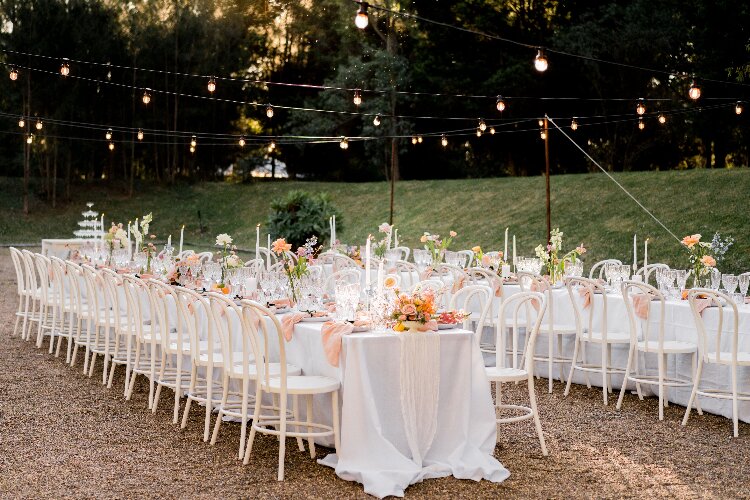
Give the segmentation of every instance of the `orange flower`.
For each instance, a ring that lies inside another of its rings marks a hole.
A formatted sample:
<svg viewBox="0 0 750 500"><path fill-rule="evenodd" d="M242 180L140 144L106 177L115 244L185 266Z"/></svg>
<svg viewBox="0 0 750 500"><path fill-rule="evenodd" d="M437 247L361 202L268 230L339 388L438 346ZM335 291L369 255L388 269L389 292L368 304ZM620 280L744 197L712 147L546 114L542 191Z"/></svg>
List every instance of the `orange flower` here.
<svg viewBox="0 0 750 500"><path fill-rule="evenodd" d="M480 253L481 251L481 247L479 246L473 246L471 250L475 253Z"/></svg>
<svg viewBox="0 0 750 500"><path fill-rule="evenodd" d="M715 267L716 265L716 259L709 255L705 255L701 258L701 262L704 266L709 267Z"/></svg>
<svg viewBox="0 0 750 500"><path fill-rule="evenodd" d="M682 240L682 244L692 249L696 244L700 242L701 236L700 234L695 234L693 235L685 236Z"/></svg>
<svg viewBox="0 0 750 500"><path fill-rule="evenodd" d="M279 238L272 243L272 251L275 253L280 255L286 251L290 251L293 245L286 243L285 238Z"/></svg>
<svg viewBox="0 0 750 500"><path fill-rule="evenodd" d="M386 289L390 289L395 287L397 283L396 282L396 278L393 276L387 276L384 281L384 286Z"/></svg>

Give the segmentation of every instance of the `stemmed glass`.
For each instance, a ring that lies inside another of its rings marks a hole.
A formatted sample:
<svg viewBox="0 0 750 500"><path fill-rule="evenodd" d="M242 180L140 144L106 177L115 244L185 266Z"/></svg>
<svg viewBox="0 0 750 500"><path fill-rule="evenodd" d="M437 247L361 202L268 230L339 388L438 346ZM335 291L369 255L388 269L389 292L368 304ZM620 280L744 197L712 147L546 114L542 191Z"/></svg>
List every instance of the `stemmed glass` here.
<svg viewBox="0 0 750 500"><path fill-rule="evenodd" d="M713 290L718 290L721 284L721 273L715 268L711 268L710 273L711 286L709 287Z"/></svg>
<svg viewBox="0 0 750 500"><path fill-rule="evenodd" d="M740 292L743 296L747 296L748 287L750 284L750 274L743 274L738 277L738 281Z"/></svg>
<svg viewBox="0 0 750 500"><path fill-rule="evenodd" d="M414 260L415 264L420 272L426 271L426 268L432 265L432 256L429 251L420 249L414 249Z"/></svg>
<svg viewBox="0 0 750 500"><path fill-rule="evenodd" d="M203 267L203 274L205 279L209 282L209 288L211 283L218 283L221 276L221 264L216 262L207 262Z"/></svg>
<svg viewBox="0 0 750 500"><path fill-rule="evenodd" d="M722 283L724 287L728 294L733 294L738 284L738 279L736 275L730 274L722 274Z"/></svg>
<svg viewBox="0 0 750 500"><path fill-rule="evenodd" d="M677 285L680 291L685 289L688 277L688 273L689 274L687 270L675 270Z"/></svg>

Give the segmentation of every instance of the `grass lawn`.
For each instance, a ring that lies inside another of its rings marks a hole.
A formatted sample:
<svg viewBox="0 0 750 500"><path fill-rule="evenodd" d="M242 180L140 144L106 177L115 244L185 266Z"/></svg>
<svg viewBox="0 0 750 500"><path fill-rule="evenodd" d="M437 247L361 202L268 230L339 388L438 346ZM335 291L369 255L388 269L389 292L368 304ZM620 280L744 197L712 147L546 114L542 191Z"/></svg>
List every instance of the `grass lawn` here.
<svg viewBox="0 0 750 500"><path fill-rule="evenodd" d="M346 183L266 182L245 185L218 183L156 187L143 185L131 200L115 189L97 185L76 186L72 201L54 210L43 201L33 200L30 216L21 214L21 180L0 177L0 244L37 242L44 237L71 237L87 201L95 202L95 209L105 213L105 222L124 222L154 211L152 229L162 241L170 234L177 241L181 224L185 224L187 246L210 246L216 233L229 232L241 248L254 248L255 224L265 222L271 200L282 196L289 190L327 191L341 211L338 239L354 245L364 241L367 234L376 232L378 224L388 219L388 185L384 183ZM479 244L485 251L502 249L505 227L517 236L518 255L532 256L534 247L546 239L544 177L454 180L406 181L397 184L394 221L402 243L415 248L423 231L445 234L452 229L459 233L455 248L466 248ZM750 271L750 217L746 211L750 185L750 169L618 173L615 178L678 236L699 232L709 239L716 230L737 240L719 268L726 273ZM679 244L602 173L552 176L552 224L565 232L563 244L566 251L582 241L590 251L584 258L589 263L611 256L632 263L632 234L638 233L640 261L642 257L644 238L649 237L649 262L665 262L674 267L687 267L686 253ZM205 232L200 232L199 211Z"/></svg>

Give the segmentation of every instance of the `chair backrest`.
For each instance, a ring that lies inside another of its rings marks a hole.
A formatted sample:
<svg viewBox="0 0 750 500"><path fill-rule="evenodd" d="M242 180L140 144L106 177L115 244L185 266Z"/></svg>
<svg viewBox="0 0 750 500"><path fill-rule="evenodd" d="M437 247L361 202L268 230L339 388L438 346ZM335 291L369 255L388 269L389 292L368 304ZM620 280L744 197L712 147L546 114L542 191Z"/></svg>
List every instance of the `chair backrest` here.
<svg viewBox="0 0 750 500"><path fill-rule="evenodd" d="M19 250L14 247L10 247L10 253L16 276L17 288L17 293L19 296L25 294L27 289L26 274L23 263L23 258L20 250Z"/></svg>
<svg viewBox="0 0 750 500"><path fill-rule="evenodd" d="M85 319L89 318L90 313L89 309L83 307L83 300L82 287L86 288L83 282L83 276L82 271L79 265L71 261L65 261L65 266L68 278L69 294L71 298L71 306L73 310L79 318Z"/></svg>
<svg viewBox="0 0 750 500"><path fill-rule="evenodd" d="M567 277L564 280L573 309L577 333L580 338L591 340L595 337L595 333L599 334L606 345L607 339L608 326L607 317L607 295L603 285L598 280L581 277ZM602 305L601 324L597 332L594 331L594 319L596 315L597 302L595 299L596 294L601 295L602 299L601 303ZM588 293L589 301L588 307L585 307L580 298L586 296Z"/></svg>
<svg viewBox="0 0 750 500"><path fill-rule="evenodd" d="M525 328L527 332L523 347L518 346L515 341L515 335L511 347L512 366L517 368L517 360L520 354L522 361L521 368L528 372L529 377L533 377L535 345L541 323L547 309L547 300L545 295L540 292L523 291L512 295L504 300L499 311L497 323L498 332L497 339L503 344L495 347L496 367L505 367L506 361L505 331L508 325L508 317L512 318L510 326L516 332L521 328Z"/></svg>
<svg viewBox="0 0 750 500"><path fill-rule="evenodd" d="M51 304L50 289L50 273L49 258L41 254L35 253L33 255L33 260L36 267L41 299L42 303L47 304Z"/></svg>
<svg viewBox="0 0 750 500"><path fill-rule="evenodd" d="M502 279L493 270L479 267L473 267L466 270L472 284L486 284L492 288L494 293L498 288L502 289Z"/></svg>
<svg viewBox="0 0 750 500"><path fill-rule="evenodd" d="M606 259L593 264L589 273L589 278L592 279L597 278L601 279L604 272L607 264L613 264L622 265L621 261L617 259Z"/></svg>
<svg viewBox="0 0 750 500"><path fill-rule="evenodd" d="M245 378L250 376L249 366L255 359L255 350L252 345L252 335L248 335L246 322L243 318L243 307L225 295L216 293L209 293L208 322L208 327L220 341L222 356L225 361L223 369L228 376L236 378ZM235 348L239 348L241 355L239 360L235 355Z"/></svg>
<svg viewBox="0 0 750 500"><path fill-rule="evenodd" d="M417 282L413 285L410 291L412 293L418 290L429 290L433 292L435 299L435 303L438 308L447 306L446 301L447 301L446 297L448 289L442 281L433 279L428 279Z"/></svg>
<svg viewBox="0 0 750 500"><path fill-rule="evenodd" d="M463 258L462 262L460 263L460 267L466 268L470 266L474 257L474 252L471 250L460 250L456 253Z"/></svg>
<svg viewBox="0 0 750 500"><path fill-rule="evenodd" d="M286 399L287 389L287 367L284 337L282 327L277 317L267 308L256 302L248 300L241 300L244 325L244 331L249 332L252 337L251 346L254 352L254 357L258 373L256 383L260 384L263 389L267 390L270 386L271 372L270 365L271 361L270 350L273 344L278 350L278 376L274 375L274 379L278 378L280 397Z"/></svg>
<svg viewBox="0 0 750 500"><path fill-rule="evenodd" d="M399 260L408 261L411 251L409 247L403 246L397 246L399 247L394 247L394 250L397 250L401 252L401 255L399 256Z"/></svg>
<svg viewBox="0 0 750 500"><path fill-rule="evenodd" d="M126 316L130 331L135 333L136 337L142 342L154 343L156 335L151 335L149 339L145 338L143 325L147 318L151 320L152 324L156 324L156 314L150 311L144 315L143 299L144 295L148 293L145 281L133 275L124 275L122 278L122 285L126 302L127 312Z"/></svg>
<svg viewBox="0 0 750 500"><path fill-rule="evenodd" d="M127 324L126 320L122 313L127 311L127 306L122 283L122 276L118 274L115 271L105 268L99 270L101 276L104 294L106 302L105 315L107 319L112 318L115 328L119 330ZM123 293L120 293L121 289Z"/></svg>
<svg viewBox="0 0 750 500"><path fill-rule="evenodd" d="M85 290L85 296L89 311L90 318L98 321L100 312L105 308L105 304L103 294L101 278L95 268L87 264L82 264L80 267L82 273Z"/></svg>
<svg viewBox="0 0 750 500"><path fill-rule="evenodd" d="M195 255L195 251L193 250L183 250L183 251L177 254L177 258L181 259L179 260L183 260L187 257L193 255Z"/></svg>
<svg viewBox="0 0 750 500"><path fill-rule="evenodd" d="M152 330L160 339L161 348L170 354L185 355L190 355L190 338L185 318L180 314L179 301L175 287L153 278L146 281L152 306L151 310ZM175 332L171 332L173 325Z"/></svg>
<svg viewBox="0 0 750 500"><path fill-rule="evenodd" d="M202 264L204 264L213 260L214 256L213 252L208 251L204 251L197 254L199 259L200 260Z"/></svg>
<svg viewBox="0 0 750 500"><path fill-rule="evenodd" d="M220 340L214 337L214 330L207 328L208 319L207 315L208 301L204 300L202 296L195 291L182 287L175 287L175 292L178 299L177 303L178 311L187 330L190 343L190 355L193 363L198 363L204 366L213 366L213 357L209 354L207 360L201 361L201 354L212 353L216 349L221 347ZM206 337L201 339L199 332L206 331ZM201 340L205 340L207 342L204 348L201 345Z"/></svg>
<svg viewBox="0 0 750 500"><path fill-rule="evenodd" d="M621 287L623 299L627 309L630 327L631 345L641 340L645 342L643 350L664 354L664 332L666 299L658 289L646 283L631 281L624 281ZM651 314L654 302L659 304L659 324L656 332L652 334L651 327L653 320ZM651 349L649 344L656 340L656 349ZM637 314L640 307L641 315ZM640 328L642 335L638 334Z"/></svg>
<svg viewBox="0 0 750 500"><path fill-rule="evenodd" d="M350 269L354 268L357 269L361 269L360 265L356 261L345 255L339 254L333 256L333 271L336 272L345 269Z"/></svg>
<svg viewBox="0 0 750 500"><path fill-rule="evenodd" d="M401 276L402 288L406 289L410 288L421 279L420 273L416 265L405 260L398 260L395 265L396 273Z"/></svg>
<svg viewBox="0 0 750 500"><path fill-rule="evenodd" d="M68 278L66 274L65 265L64 261L54 256L48 257L51 280L52 293L51 300L54 306L62 310L70 307L71 301L71 297L67 284Z"/></svg>
<svg viewBox="0 0 750 500"><path fill-rule="evenodd" d="M39 286L36 266L33 253L25 249L21 251L21 257L26 276L26 281L29 292L35 293Z"/></svg>
<svg viewBox="0 0 750 500"><path fill-rule="evenodd" d="M736 370L737 365L739 320L737 305L727 294L712 289L698 288L689 290L688 299L698 332L699 352L704 362L717 363L721 361L721 351L730 353L732 370ZM714 306L718 312L718 320L711 330L716 332L713 338L709 337L708 327L702 315L704 308L699 308L699 300L710 300L708 307ZM724 324L727 313L731 316L728 320L728 329ZM727 342L726 334L731 337ZM730 346L730 351L727 351L726 346ZM727 362L726 358L722 361Z"/></svg>
<svg viewBox="0 0 750 500"><path fill-rule="evenodd" d="M323 286L323 292L332 297L335 292L335 286L338 281L344 281L348 284L361 283L361 272L359 269L349 268L348 269L344 269L334 272L325 279Z"/></svg>
<svg viewBox="0 0 750 500"><path fill-rule="evenodd" d="M651 276L655 274L658 269L670 270L670 268L667 264L659 263L653 263L640 268L636 271L636 275L643 276L643 282L648 283Z"/></svg>
<svg viewBox="0 0 750 500"><path fill-rule="evenodd" d="M484 328L490 311L490 307L492 303L493 289L486 285L467 285L458 291L451 297L448 309L453 310L459 309L465 312L469 313L477 310L478 314L474 331L476 344L479 345ZM472 320L468 316L463 322L462 328L470 331Z"/></svg>

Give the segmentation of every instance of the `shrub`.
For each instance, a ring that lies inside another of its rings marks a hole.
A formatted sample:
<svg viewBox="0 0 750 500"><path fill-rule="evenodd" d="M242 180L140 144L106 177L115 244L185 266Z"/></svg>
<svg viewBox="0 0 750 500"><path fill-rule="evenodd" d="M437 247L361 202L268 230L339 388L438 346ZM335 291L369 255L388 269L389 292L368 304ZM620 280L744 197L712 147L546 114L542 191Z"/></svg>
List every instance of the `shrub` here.
<svg viewBox="0 0 750 500"><path fill-rule="evenodd" d="M306 239L313 235L317 236L320 245L330 240L330 232L329 217L335 214L337 218L337 232L342 229L340 214L331 201L327 193L312 194L302 190L292 190L282 200L276 200L271 203L271 212L268 218L268 224L273 238L283 237L296 248L304 243Z"/></svg>

